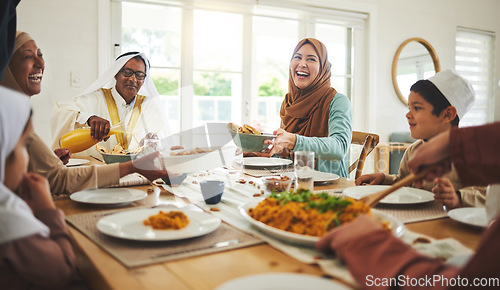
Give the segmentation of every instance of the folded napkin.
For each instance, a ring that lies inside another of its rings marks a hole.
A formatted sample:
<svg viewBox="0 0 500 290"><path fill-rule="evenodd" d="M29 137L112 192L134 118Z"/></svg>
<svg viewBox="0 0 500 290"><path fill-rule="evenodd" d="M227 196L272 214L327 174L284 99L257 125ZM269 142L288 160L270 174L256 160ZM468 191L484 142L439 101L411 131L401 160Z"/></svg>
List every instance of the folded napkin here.
<svg viewBox="0 0 500 290"><path fill-rule="evenodd" d="M138 173L133 173L123 177L119 179L119 184L107 186L110 187L121 187L132 186L145 185L150 184L149 180L145 177Z"/></svg>

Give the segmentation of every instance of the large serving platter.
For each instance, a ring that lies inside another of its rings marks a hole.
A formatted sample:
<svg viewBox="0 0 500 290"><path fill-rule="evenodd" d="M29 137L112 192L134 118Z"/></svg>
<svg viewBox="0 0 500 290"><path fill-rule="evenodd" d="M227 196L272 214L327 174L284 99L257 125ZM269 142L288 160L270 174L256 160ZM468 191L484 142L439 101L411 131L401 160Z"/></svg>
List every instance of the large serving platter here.
<svg viewBox="0 0 500 290"><path fill-rule="evenodd" d="M312 247L321 237L309 236L290 232L278 229L256 220L248 214L248 210L257 206L262 199L251 201L238 207L239 211L242 216L253 225L263 232L281 240L294 244ZM372 209L372 216L381 223L388 223L389 227L396 236L401 237L404 233L404 226L402 222L390 215L375 209Z"/></svg>

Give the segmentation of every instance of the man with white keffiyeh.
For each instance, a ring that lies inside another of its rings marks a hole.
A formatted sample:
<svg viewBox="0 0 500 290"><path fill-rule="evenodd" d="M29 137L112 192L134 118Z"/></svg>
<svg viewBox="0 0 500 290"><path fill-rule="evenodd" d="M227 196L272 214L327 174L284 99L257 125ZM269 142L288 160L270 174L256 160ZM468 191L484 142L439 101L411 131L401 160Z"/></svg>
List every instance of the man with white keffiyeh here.
<svg viewBox="0 0 500 290"><path fill-rule="evenodd" d="M125 149L135 149L140 146L141 140L147 136L151 138L151 134L156 134L158 138L164 138L168 136L168 128L164 114L161 109L163 107L158 97L158 93L151 78L149 61L143 53L135 52L129 52L118 57L113 65L97 80L80 95L69 101L62 101L57 103L51 117L51 124L53 140L53 149L59 148L59 140L61 136L72 130L83 127L90 127L92 139L103 141L99 144L110 150L118 143ZM105 137L109 132L111 127L119 123L127 133L112 135L109 140ZM93 155L95 149L91 148L86 152Z"/></svg>

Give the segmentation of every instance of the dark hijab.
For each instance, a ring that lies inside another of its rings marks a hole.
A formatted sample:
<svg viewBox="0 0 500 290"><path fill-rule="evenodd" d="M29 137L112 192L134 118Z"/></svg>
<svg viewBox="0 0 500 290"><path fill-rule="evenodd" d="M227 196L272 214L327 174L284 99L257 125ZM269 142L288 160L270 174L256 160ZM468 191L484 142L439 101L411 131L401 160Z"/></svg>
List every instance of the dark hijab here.
<svg viewBox="0 0 500 290"><path fill-rule="evenodd" d="M16 24L17 20L16 13L16 7L21 0L2 0L0 3L0 64L0 77L1 79L12 55L16 36Z"/></svg>

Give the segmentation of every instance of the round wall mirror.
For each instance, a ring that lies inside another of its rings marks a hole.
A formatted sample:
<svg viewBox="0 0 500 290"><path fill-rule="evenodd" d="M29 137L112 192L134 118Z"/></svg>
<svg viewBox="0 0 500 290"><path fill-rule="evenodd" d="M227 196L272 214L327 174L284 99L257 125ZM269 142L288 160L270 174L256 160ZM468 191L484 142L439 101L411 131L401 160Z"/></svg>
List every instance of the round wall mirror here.
<svg viewBox="0 0 500 290"><path fill-rule="evenodd" d="M395 54L392 65L392 80L397 95L402 102L406 105L408 104L408 96L410 92L410 88L417 80L426 79L432 76L436 73L440 71L440 63L434 48L426 40L419 38L411 38L401 44Z"/></svg>

